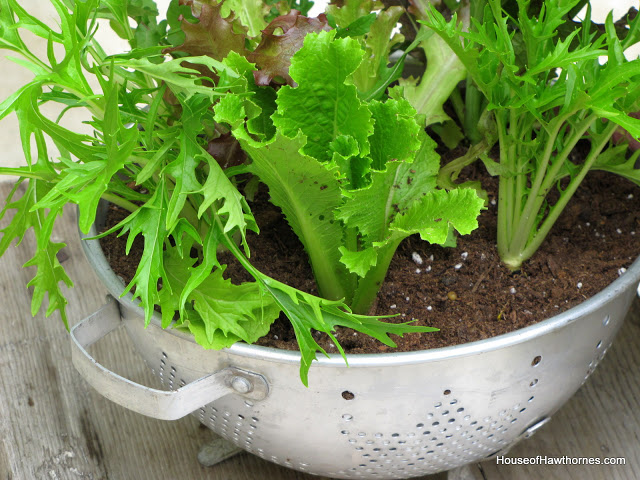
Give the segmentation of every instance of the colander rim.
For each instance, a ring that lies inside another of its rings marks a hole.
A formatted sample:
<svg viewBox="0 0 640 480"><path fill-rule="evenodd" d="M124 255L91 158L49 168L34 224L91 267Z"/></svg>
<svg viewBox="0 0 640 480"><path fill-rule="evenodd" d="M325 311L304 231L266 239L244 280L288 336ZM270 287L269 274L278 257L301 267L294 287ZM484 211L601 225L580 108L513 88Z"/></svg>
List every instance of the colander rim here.
<svg viewBox="0 0 640 480"><path fill-rule="evenodd" d="M640 257L638 257L626 271L605 288L593 296L570 309L534 324L514 331L489 338L452 346L408 352L397 352L370 354L346 354L348 367L374 367L412 364L430 362L481 354L516 345L550 334L597 310L605 303L613 301L631 288L637 288L640 281ZM97 220L86 235L80 231L81 244L87 259L98 277L110 293L126 308L139 310L140 316L144 318L144 313L131 293L121 296L125 286L111 268L96 238L99 231L97 225L107 208L99 209ZM263 346L246 344L241 342L223 350L228 354L255 358L259 360L281 363L300 363L300 351L292 351ZM320 355L311 367L346 367L343 357L339 354ZM195 343L193 336L176 330L166 329L167 333ZM161 326L161 315L156 311L151 321L157 326Z"/></svg>

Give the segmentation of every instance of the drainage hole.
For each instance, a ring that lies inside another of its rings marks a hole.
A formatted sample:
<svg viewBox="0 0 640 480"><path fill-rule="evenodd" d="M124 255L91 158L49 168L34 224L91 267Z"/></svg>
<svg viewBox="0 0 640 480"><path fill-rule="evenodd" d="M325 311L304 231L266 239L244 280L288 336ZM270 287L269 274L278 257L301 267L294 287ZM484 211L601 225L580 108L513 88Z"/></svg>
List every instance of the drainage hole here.
<svg viewBox="0 0 640 480"><path fill-rule="evenodd" d="M531 366L535 367L536 366L541 362L542 358L540 355L538 355L532 360L531 365Z"/></svg>
<svg viewBox="0 0 640 480"><path fill-rule="evenodd" d="M356 397L355 396L352 392L346 390L341 393L342 398L346 400L352 400Z"/></svg>

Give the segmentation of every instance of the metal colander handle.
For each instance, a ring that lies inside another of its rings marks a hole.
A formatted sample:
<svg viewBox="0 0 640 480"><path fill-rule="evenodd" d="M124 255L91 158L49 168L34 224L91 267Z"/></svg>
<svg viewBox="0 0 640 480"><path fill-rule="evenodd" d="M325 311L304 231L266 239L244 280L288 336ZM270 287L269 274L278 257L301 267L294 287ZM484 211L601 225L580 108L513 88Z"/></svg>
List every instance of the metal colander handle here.
<svg viewBox="0 0 640 480"><path fill-rule="evenodd" d="M231 393L239 394L253 400L262 400L268 395L269 389L267 381L262 375L232 367L228 367L200 378L173 391L158 390L136 383L113 372L97 362L87 351L87 347L103 338L122 324L118 302L109 295L105 304L100 309L83 320L71 329L72 360L76 369L87 382L106 398L128 409L156 419L175 420L184 417L207 404Z"/></svg>

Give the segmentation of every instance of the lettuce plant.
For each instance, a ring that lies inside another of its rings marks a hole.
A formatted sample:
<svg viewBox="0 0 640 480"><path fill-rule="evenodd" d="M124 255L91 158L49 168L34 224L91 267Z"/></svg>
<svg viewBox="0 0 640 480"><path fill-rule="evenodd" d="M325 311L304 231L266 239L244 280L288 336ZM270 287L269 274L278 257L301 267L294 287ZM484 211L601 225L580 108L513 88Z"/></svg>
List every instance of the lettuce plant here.
<svg viewBox="0 0 640 480"><path fill-rule="evenodd" d="M34 314L48 301L47 314L58 311L66 325L64 286L73 284L55 255L65 246L51 238L52 227L66 204L78 204L80 229L86 233L94 221L100 198L129 211L129 215L109 231L127 235L127 252L137 237L145 246L135 276L123 293L134 290L149 322L157 305L162 311L162 326L189 330L204 348L221 349L240 341L252 343L268 332L272 322L283 312L292 324L301 350L301 377L306 384L308 369L320 348L311 332L326 332L344 354L333 333L337 326L350 327L394 346L389 334L434 330L367 316L397 246L410 234L438 244L474 230L482 202L472 189L438 190L434 184L440 162L432 141L424 132L424 121L396 89L386 90L391 78L386 61L377 63L378 77L370 80L360 66L370 61L363 40L347 36L348 29L332 29L325 15L312 20L288 8L294 2L249 2L254 8L241 8L245 2L172 2L165 20L160 20L153 0L50 0L59 15L59 27L50 27L26 11L17 0L0 0L0 46L17 54L15 62L31 70L35 78L0 104L0 119L11 113L17 114L27 166L15 168L0 167L0 174L19 177L0 215L12 210L18 212L2 231L0 255L32 229L38 245L28 265L36 267L32 308ZM260 231L241 186L248 175L267 185L273 203L280 208L308 254L321 296L297 290L256 269L250 262L250 249L260 249L259 240L249 246L247 231ZM108 56L94 36L102 17L132 46L129 52ZM219 252L228 249L256 281L236 285L226 278ZM71 109L85 109L91 134L65 127L65 114ZM46 58L38 58L23 37L25 30L45 40L48 46ZM238 142L248 155L248 162L225 162ZM58 117L49 118L42 105L58 106Z"/></svg>
<svg viewBox="0 0 640 480"><path fill-rule="evenodd" d="M609 14L603 32L593 29L589 3L575 0L551 0L543 2L536 17L530 14L532 6L529 0L518 0L515 17L503 11L500 0L487 0L482 23L472 17L472 29L463 32L455 18L448 22L437 10L430 9L427 23L450 47L465 66L471 79L488 101L487 111L493 115L493 127L486 130L497 137L500 147L500 159L497 163L485 156L484 161L491 173L499 176L498 216L498 250L503 262L514 271L535 253L587 173L592 170L604 170L617 173L640 185L640 170L636 167L639 153L625 157L626 145L614 146L610 140L620 126L635 138L640 138L640 121L629 114L640 110L640 60L627 60L624 54L625 49L640 40L640 17L628 18L628 27L621 34ZM586 17L579 27L569 17L584 3L588 3ZM467 163L464 159L447 170L453 180L462 166ZM580 143L587 155L573 154Z"/></svg>

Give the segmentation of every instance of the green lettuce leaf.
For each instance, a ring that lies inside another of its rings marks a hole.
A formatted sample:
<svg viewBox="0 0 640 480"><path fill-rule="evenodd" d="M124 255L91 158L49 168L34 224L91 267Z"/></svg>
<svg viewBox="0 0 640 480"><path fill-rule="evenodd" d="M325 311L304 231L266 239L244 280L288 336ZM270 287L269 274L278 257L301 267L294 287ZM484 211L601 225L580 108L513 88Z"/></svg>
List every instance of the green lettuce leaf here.
<svg viewBox="0 0 640 480"><path fill-rule="evenodd" d="M271 202L281 208L289 224L303 244L309 256L322 295L334 300L348 296L350 279L338 261L340 254L338 249L343 240L343 233L338 221L334 221L334 212L342 201L339 184L335 174L316 160L302 153L306 144L306 138L300 133L293 140L278 133L271 143L257 147L242 142L243 147L253 160L247 171L258 176L269 188Z"/></svg>
<svg viewBox="0 0 640 480"><path fill-rule="evenodd" d="M290 72L292 79L299 85L295 88L286 85L279 90L277 102L278 108L272 118L277 128L285 135L293 138L300 131L307 136L307 143L304 148L304 153L322 162L330 162L332 155L330 145L339 135L350 135L357 143L361 157L369 154L368 138L373 131L373 122L370 111L359 101L356 87L345 82L362 61L363 52L356 40L348 38L334 40L335 31L308 34L305 38L303 48L292 58Z"/></svg>
<svg viewBox="0 0 640 480"><path fill-rule="evenodd" d="M327 7L327 15L335 20L338 26L338 32L344 35L359 37L363 36L359 40L365 52L364 59L353 75L353 82L363 98L379 98L383 95L386 86L401 77L403 60L399 61L397 65L389 67L389 54L394 46L404 41L404 37L400 34L393 32L400 18L405 12L401 6L390 6L380 10L380 3L372 0L344 2L341 7L334 3Z"/></svg>

